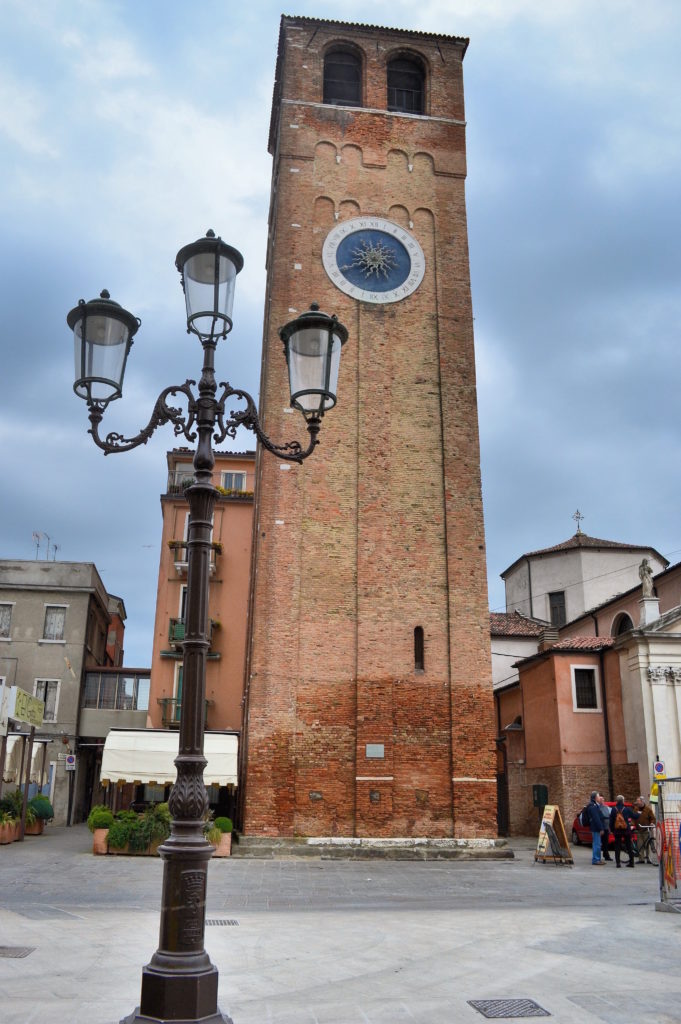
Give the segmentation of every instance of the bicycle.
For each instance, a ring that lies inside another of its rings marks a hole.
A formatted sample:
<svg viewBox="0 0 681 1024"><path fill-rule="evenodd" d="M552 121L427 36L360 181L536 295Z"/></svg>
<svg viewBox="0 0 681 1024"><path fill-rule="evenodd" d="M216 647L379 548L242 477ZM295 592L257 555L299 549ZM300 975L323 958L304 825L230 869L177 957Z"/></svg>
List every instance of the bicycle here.
<svg viewBox="0 0 681 1024"><path fill-rule="evenodd" d="M637 834L634 843L634 850L635 856L642 858L648 863L657 866L659 861L656 839L656 825L648 826L637 826Z"/></svg>

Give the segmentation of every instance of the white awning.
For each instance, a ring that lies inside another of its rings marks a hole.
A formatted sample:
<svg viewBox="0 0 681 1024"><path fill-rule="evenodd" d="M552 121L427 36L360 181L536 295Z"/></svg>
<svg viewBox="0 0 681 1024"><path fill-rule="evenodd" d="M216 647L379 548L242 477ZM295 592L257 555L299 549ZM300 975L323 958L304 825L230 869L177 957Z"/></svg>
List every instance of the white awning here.
<svg viewBox="0 0 681 1024"><path fill-rule="evenodd" d="M179 732L164 730L113 730L107 735L103 751L100 779L104 783L122 782L154 784L162 785L176 782L176 769L174 763L179 747ZM204 771L205 786L215 785L224 786L237 784L238 735L232 733L216 732L205 732L204 751L208 763Z"/></svg>

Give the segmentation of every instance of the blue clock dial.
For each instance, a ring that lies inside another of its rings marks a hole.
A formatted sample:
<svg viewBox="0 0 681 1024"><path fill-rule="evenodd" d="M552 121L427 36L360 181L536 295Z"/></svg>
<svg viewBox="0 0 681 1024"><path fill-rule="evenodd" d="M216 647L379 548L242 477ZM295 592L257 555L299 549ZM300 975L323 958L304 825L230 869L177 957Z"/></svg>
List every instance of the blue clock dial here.
<svg viewBox="0 0 681 1024"><path fill-rule="evenodd" d="M410 232L393 222L377 217L360 217L337 224L329 233L323 245L322 259L326 272L337 287L348 295L364 302L383 304L395 302L405 298L418 288L425 274L425 259L420 245Z"/></svg>
<svg viewBox="0 0 681 1024"><path fill-rule="evenodd" d="M411 262L407 249L400 241L382 231L374 230L359 230L343 239L336 251L336 264L346 280L360 288L381 292L391 291L406 282L411 269Z"/></svg>

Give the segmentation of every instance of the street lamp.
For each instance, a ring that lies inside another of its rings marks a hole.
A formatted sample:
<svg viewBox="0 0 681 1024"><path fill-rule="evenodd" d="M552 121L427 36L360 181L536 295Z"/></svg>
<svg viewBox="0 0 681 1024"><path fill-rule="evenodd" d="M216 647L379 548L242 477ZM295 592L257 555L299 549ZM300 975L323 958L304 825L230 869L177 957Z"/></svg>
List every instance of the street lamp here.
<svg viewBox="0 0 681 1024"><path fill-rule="evenodd" d="M187 594L183 651L183 692L176 780L170 795L171 835L158 850L164 863L159 947L143 970L140 1006L120 1024L199 1021L205 1024L230 1021L217 1008L218 973L204 949L207 866L213 850L202 833L208 799L203 780L206 658L209 646L207 629L212 515L217 491L210 481L215 459L212 444L218 445L242 426L254 432L262 445L279 458L300 463L316 448L323 414L335 405L340 353L349 332L336 318L319 311L317 304L281 329L291 386L291 404L304 414L310 441L305 449L297 440L275 445L261 428L254 399L246 392L221 382L219 398L213 364L217 342L231 331L235 280L243 265L242 255L212 232L180 250L176 259L185 295L188 333L197 334L203 348L203 367L196 398L190 381L163 389L156 402L149 423L133 438L112 432L101 438L98 430L107 404L121 396L126 360L141 321L111 300L108 292L87 303L82 299L66 318L75 336L75 392L87 402L93 440L106 454L130 450L148 441L158 426L168 422L191 443L198 441L193 461L194 481L185 492L189 501ZM169 404L171 397L182 395L187 399L187 413ZM226 405L232 397L246 406L235 410Z"/></svg>

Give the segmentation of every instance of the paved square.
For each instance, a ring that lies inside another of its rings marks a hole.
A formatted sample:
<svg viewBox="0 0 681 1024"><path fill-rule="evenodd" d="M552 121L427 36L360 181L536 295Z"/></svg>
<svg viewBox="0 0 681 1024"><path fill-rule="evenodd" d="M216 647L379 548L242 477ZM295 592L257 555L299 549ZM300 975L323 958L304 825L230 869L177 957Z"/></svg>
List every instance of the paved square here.
<svg viewBox="0 0 681 1024"><path fill-rule="evenodd" d="M471 1024L484 1020L469 1000L534 1000L559 1024L614 1024L641 1019L661 1024L681 1021L681 915L655 913L657 871L645 865L630 871L592 871L589 850L576 848L574 868L534 864L531 840L514 841L515 860L478 862L422 862L223 859L210 863L207 919L239 925L207 927L206 948L220 972L220 1008L238 1024ZM0 959L2 1024L115 1024L139 1003L141 969L158 945L161 862L154 858L92 857L90 833L81 825L71 829L49 828L44 835L0 848L0 945L36 947L25 959Z"/></svg>

